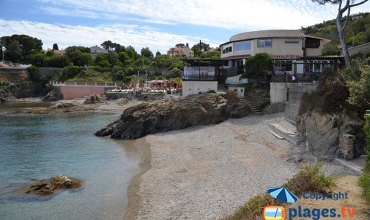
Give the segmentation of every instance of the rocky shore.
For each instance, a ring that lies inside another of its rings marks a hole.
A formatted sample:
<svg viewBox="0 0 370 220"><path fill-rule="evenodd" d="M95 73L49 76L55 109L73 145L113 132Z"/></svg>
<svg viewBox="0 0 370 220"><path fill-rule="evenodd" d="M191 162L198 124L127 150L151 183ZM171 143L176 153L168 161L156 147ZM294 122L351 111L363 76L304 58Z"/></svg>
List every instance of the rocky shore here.
<svg viewBox="0 0 370 220"><path fill-rule="evenodd" d="M134 139L142 137L148 134L152 134L160 132L165 132L173 130L177 130L199 125L216 124L231 118L238 118L243 117L251 113L249 106L243 103L236 97L236 93L229 93L224 96L216 93L204 93L206 94L195 95L182 98L169 98L151 102L143 102L125 110L118 119L95 133L96 136L110 136L111 138L128 139Z"/></svg>

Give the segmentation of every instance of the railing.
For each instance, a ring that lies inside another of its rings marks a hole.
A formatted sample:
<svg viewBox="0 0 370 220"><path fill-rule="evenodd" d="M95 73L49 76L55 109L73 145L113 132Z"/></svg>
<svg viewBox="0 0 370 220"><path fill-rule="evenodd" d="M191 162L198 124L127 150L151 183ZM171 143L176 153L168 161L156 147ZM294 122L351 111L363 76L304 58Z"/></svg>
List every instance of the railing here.
<svg viewBox="0 0 370 220"><path fill-rule="evenodd" d="M238 67L233 67L226 69L227 78L228 77L230 77L239 75L243 73L243 66L236 66Z"/></svg>
<svg viewBox="0 0 370 220"><path fill-rule="evenodd" d="M118 84L116 83L111 83L93 82L68 82L70 81L65 82L51 81L48 83L54 86L68 85L73 86L92 86L109 87L118 87Z"/></svg>
<svg viewBox="0 0 370 220"><path fill-rule="evenodd" d="M298 74L293 77L295 77L295 81L294 82L298 83L301 82L310 82L317 81L319 77L319 74L311 73L305 73L303 74ZM292 75L288 74L275 74L271 76L271 82L293 82L293 79Z"/></svg>

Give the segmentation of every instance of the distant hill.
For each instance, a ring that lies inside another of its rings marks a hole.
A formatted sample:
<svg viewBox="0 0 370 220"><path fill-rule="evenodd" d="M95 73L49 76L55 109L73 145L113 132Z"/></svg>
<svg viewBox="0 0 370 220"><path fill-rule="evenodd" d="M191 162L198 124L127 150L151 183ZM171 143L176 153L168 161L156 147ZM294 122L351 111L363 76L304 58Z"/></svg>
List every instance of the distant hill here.
<svg viewBox="0 0 370 220"><path fill-rule="evenodd" d="M346 41L348 47L355 46L370 42L370 13L366 12L367 13L360 13L349 16L348 22L345 28ZM339 38L335 19L327 21L321 23L306 27L301 27L304 34L325 38L329 39L332 41L325 45L323 51L323 55L334 55L340 53L340 48L337 46L341 46ZM342 20L345 21L346 17Z"/></svg>

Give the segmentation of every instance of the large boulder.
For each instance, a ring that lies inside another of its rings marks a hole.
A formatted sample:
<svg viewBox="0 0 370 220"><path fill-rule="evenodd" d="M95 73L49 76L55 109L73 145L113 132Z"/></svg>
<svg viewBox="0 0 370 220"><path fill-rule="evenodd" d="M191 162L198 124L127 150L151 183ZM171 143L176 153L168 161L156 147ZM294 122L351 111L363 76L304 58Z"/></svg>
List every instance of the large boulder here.
<svg viewBox="0 0 370 220"><path fill-rule="evenodd" d="M34 193L40 195L48 195L53 194L55 190L62 189L72 188L72 189L81 187L81 181L75 178L67 176L68 175L59 175L53 177L49 179L43 179L36 183L29 186L26 192L27 193Z"/></svg>
<svg viewBox="0 0 370 220"><path fill-rule="evenodd" d="M250 113L250 109L241 105L235 100L229 101L222 96L214 93L207 93L205 94L189 96L185 98L179 99L172 98L160 100L149 103L140 103L125 110L118 119L104 128L96 132L95 135L100 136L106 136L110 135L113 138L130 139L134 139L142 137L148 134L152 134L160 132L183 129L191 126L211 124L219 123L235 115L235 117L240 117L245 116ZM239 112L244 112L243 114Z"/></svg>
<svg viewBox="0 0 370 220"><path fill-rule="evenodd" d="M42 101L49 102L57 101L63 99L63 95L60 90L61 89L56 88L49 84L47 84L45 90L47 93L42 99Z"/></svg>
<svg viewBox="0 0 370 220"><path fill-rule="evenodd" d="M91 104L102 103L103 101L102 96L99 94L94 94L89 96L88 96L84 102L84 104Z"/></svg>
<svg viewBox="0 0 370 220"><path fill-rule="evenodd" d="M299 133L300 143L306 147L314 156L321 160L331 159L338 157L339 149L339 139L341 134L350 134L355 136L354 149L354 157L358 157L364 154L364 148L366 144L364 141L365 135L362 129L364 121L348 114L325 114L315 111L298 116L297 125L297 129Z"/></svg>

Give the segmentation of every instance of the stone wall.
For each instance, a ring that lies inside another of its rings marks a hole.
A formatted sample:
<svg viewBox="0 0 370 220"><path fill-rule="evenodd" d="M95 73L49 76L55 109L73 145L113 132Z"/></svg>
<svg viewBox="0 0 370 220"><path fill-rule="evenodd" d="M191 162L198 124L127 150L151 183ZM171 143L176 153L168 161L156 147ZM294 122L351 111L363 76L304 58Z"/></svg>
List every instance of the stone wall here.
<svg viewBox="0 0 370 220"><path fill-rule="evenodd" d="M62 68L46 67L38 67L37 69L37 73L40 79L40 80L44 81L48 81L50 80L64 69Z"/></svg>
<svg viewBox="0 0 370 220"><path fill-rule="evenodd" d="M0 74L1 80L6 81L13 83L22 83L27 80L28 80L29 76L28 70L25 68L18 68L14 67L16 68L0 68Z"/></svg>
<svg viewBox="0 0 370 220"><path fill-rule="evenodd" d="M350 48L348 48L348 52L350 56L351 56L358 53L364 53L370 51L370 43L365 43L367 44L364 44Z"/></svg>

